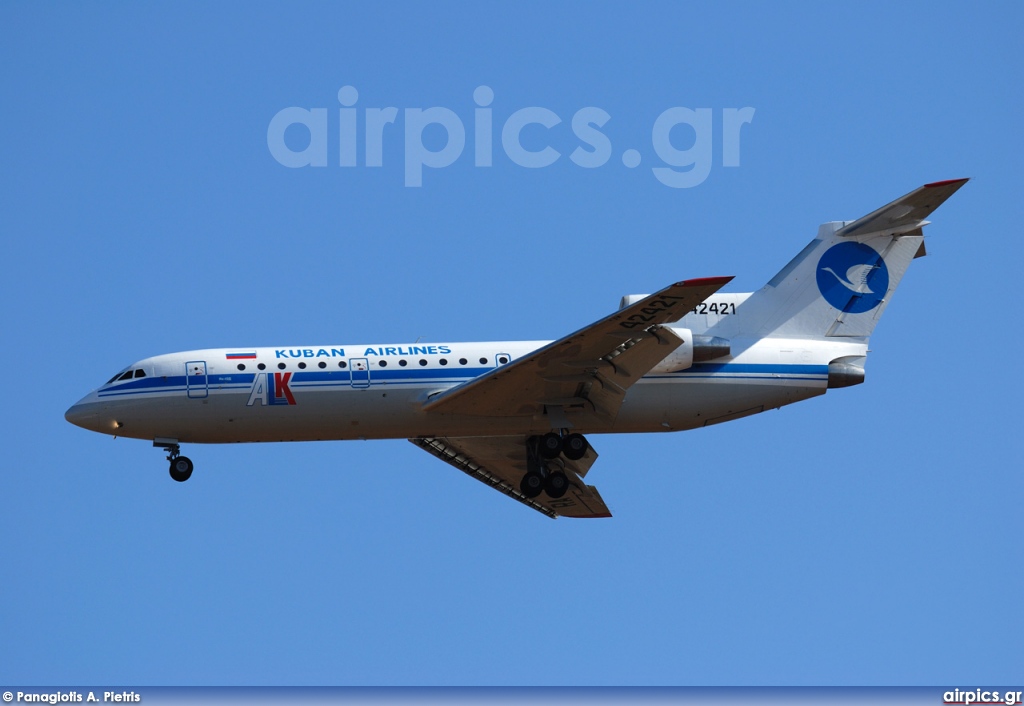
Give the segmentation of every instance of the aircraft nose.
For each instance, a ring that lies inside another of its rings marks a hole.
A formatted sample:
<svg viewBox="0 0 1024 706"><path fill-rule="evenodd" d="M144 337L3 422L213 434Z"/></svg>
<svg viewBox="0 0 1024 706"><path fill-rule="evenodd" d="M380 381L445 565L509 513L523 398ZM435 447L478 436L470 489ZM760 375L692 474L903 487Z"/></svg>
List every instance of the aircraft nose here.
<svg viewBox="0 0 1024 706"><path fill-rule="evenodd" d="M88 429L90 428L90 422L94 420L97 416L96 412L87 408L87 406L80 403L76 403L69 408L65 413L65 419L69 422L77 426Z"/></svg>

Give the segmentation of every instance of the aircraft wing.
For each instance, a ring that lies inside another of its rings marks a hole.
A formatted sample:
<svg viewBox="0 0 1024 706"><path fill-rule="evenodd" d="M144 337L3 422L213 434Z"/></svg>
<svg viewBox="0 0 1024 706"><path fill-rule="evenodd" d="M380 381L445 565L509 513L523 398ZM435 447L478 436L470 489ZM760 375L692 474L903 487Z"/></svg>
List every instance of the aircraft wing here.
<svg viewBox="0 0 1024 706"><path fill-rule="evenodd" d="M563 497L554 500L545 493L531 499L520 492L519 484L527 469L526 435L519 436L467 437L425 437L409 439L416 445L474 478L526 505L552 518L563 516L583 518L611 517L610 512L596 489L584 483L583 478L598 455L591 447L582 459L575 462L562 457L548 464L561 464L571 486Z"/></svg>
<svg viewBox="0 0 1024 706"><path fill-rule="evenodd" d="M733 278L720 277L688 280L671 285L595 323L537 350L529 355L435 396L424 404L424 410L432 413L489 416L536 416L548 413L557 427L570 427L566 414L590 423L612 425L627 389L684 342L678 334L662 325L677 321Z"/></svg>
<svg viewBox="0 0 1024 706"><path fill-rule="evenodd" d="M954 193L966 183L969 179L957 179L927 184L879 209L843 227L837 234L841 236L863 236L875 233L894 234L910 232L927 224L926 218Z"/></svg>

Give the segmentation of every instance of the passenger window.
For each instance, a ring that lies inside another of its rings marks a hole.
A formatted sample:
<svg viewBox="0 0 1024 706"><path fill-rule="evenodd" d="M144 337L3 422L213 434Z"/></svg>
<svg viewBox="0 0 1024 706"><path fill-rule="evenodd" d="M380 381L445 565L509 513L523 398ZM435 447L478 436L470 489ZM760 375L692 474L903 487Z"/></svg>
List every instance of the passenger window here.
<svg viewBox="0 0 1024 706"><path fill-rule="evenodd" d="M419 363L421 366L425 366L427 365L427 361L425 359L421 359L420 358Z"/></svg>
<svg viewBox="0 0 1024 706"><path fill-rule="evenodd" d="M244 371L246 367L245 364L240 363L240 364L237 365L237 369L240 371Z"/></svg>
<svg viewBox="0 0 1024 706"><path fill-rule="evenodd" d="M261 363L260 362L257 366L259 370L265 370L266 366L265 364Z"/></svg>
<svg viewBox="0 0 1024 706"><path fill-rule="evenodd" d="M347 365L346 361L343 360L338 362L340 363L338 364L340 368L345 368L348 366Z"/></svg>
<svg viewBox="0 0 1024 706"><path fill-rule="evenodd" d="M459 364L462 365L467 365L468 362L466 358L460 358L459 360Z"/></svg>
<svg viewBox="0 0 1024 706"><path fill-rule="evenodd" d="M442 357L439 361L440 365L445 366L446 366L448 362L447 359L443 358Z"/></svg>
<svg viewBox="0 0 1024 706"><path fill-rule="evenodd" d="M382 367L386 367L387 365L387 361L385 360L380 360L379 362L379 366Z"/></svg>
<svg viewBox="0 0 1024 706"><path fill-rule="evenodd" d="M322 369L326 368L327 364L325 363L327 362L321 361L318 363L318 367L321 369Z"/></svg>
<svg viewBox="0 0 1024 706"><path fill-rule="evenodd" d="M146 374L144 370L143 369L139 369L135 371L134 377L137 378L141 378L146 376Z"/></svg>
<svg viewBox="0 0 1024 706"><path fill-rule="evenodd" d="M278 369L283 370L286 368L286 364L282 362L277 365Z"/></svg>
<svg viewBox="0 0 1024 706"><path fill-rule="evenodd" d="M399 364L402 367L406 367L408 363L407 362L405 359L400 359Z"/></svg>
<svg viewBox="0 0 1024 706"><path fill-rule="evenodd" d="M301 369L305 369L306 367L306 363L304 362L300 362L299 361L298 366Z"/></svg>

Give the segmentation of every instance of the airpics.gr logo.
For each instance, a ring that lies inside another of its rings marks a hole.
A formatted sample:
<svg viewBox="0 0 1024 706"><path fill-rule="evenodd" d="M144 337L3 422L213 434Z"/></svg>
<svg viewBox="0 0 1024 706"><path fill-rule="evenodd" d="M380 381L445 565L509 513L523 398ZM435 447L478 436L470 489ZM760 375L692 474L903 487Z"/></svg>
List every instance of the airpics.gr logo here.
<svg viewBox="0 0 1024 706"><path fill-rule="evenodd" d="M820 293L830 305L847 313L862 313L874 309L885 297L889 284L889 274L884 260L880 254L868 245L856 242L845 242L836 245L826 251L819 261L817 271L817 283Z"/></svg>
<svg viewBox="0 0 1024 706"><path fill-rule="evenodd" d="M755 108L719 108L720 122L712 108L689 108L678 106L662 110L649 129L650 148L640 151L641 142L628 149L613 148L612 137L619 141L626 126L638 124L637 119L624 119L619 129L608 112L595 106L580 107L568 122L547 107L533 106L517 109L501 100L495 101L495 90L482 84L473 91L473 120L466 120L450 108L436 106L427 108L355 107L361 95L354 85L344 85L338 91L337 128L328 124L334 113L327 108L286 107L275 114L267 127L267 146L274 160L287 168L327 167L332 149L340 168L380 167L404 146L405 187L423 187L424 171L449 167L462 158L467 142L472 145L473 166L488 168L502 163L494 144L500 141L501 151L512 164L531 169L550 167L567 154L569 162L585 169L603 167L618 153L623 166L633 170L652 155L659 161L650 169L659 182L672 188L690 188L702 184L709 176L714 163L713 147L720 146L722 167L740 167L740 129L754 120ZM679 149L692 139L684 135L693 131L692 147ZM463 102L463 116L470 108Z"/></svg>

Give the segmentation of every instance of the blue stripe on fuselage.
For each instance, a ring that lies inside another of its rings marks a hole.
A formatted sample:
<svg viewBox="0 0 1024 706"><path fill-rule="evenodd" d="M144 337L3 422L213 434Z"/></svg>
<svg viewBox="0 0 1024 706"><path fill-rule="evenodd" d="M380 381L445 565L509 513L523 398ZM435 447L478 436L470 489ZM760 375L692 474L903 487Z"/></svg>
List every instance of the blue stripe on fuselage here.
<svg viewBox="0 0 1024 706"><path fill-rule="evenodd" d="M697 363L686 369L673 374L741 373L812 375L827 374L829 366L823 365L736 364L732 363Z"/></svg>
<svg viewBox="0 0 1024 706"><path fill-rule="evenodd" d="M753 378L819 380L828 373L828 365L794 365L715 363L698 363L687 369L671 373L644 376L649 380L692 378L749 379ZM489 372L494 368L439 367L426 369L410 367L390 369L374 368L370 370L370 383L413 384L449 380L458 383ZM108 397L185 390L187 386L186 376L163 376L142 378L102 387L98 391L98 397ZM310 371L292 371L291 387L320 387L351 386L351 379L349 370L339 371L314 370ZM215 389L248 389L258 373L229 373L208 375L208 387ZM269 375L279 371L265 371Z"/></svg>

